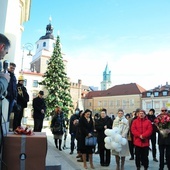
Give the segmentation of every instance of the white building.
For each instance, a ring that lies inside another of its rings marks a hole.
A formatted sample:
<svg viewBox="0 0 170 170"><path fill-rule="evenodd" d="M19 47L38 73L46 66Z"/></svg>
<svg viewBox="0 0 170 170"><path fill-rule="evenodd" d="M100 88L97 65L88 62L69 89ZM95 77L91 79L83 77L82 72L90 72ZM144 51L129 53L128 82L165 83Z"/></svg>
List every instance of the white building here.
<svg viewBox="0 0 170 170"><path fill-rule="evenodd" d="M30 14L30 12L31 0L0 0L0 22L1 20L0 29L0 33L2 33L4 34L10 39L11 43L11 47L8 55L6 55L5 59L6 59L17 64L16 72L17 74L20 69L21 68L17 66L21 66L22 55L21 50L21 39L22 33L24 30L23 23L29 20Z"/></svg>

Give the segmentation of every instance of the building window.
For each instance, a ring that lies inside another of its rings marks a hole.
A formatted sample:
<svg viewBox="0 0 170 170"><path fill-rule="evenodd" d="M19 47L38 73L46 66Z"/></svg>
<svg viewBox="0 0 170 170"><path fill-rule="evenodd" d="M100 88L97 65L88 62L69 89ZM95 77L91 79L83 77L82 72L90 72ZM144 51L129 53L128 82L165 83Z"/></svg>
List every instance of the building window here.
<svg viewBox="0 0 170 170"><path fill-rule="evenodd" d="M134 99L130 99L129 102L129 106L134 106Z"/></svg>
<svg viewBox="0 0 170 170"><path fill-rule="evenodd" d="M103 106L106 107L107 105L107 101L104 101Z"/></svg>
<svg viewBox="0 0 170 170"><path fill-rule="evenodd" d="M43 42L43 47L46 47L46 42Z"/></svg>
<svg viewBox="0 0 170 170"><path fill-rule="evenodd" d="M163 96L167 96L168 94L168 92L167 91L163 91L162 94Z"/></svg>
<svg viewBox="0 0 170 170"><path fill-rule="evenodd" d="M89 107L91 107L91 102L89 102Z"/></svg>
<svg viewBox="0 0 170 170"><path fill-rule="evenodd" d="M102 102L100 101L98 101L98 106L102 106Z"/></svg>
<svg viewBox="0 0 170 170"><path fill-rule="evenodd" d="M121 102L122 101L118 100L116 102L116 107L119 108L120 108L120 104Z"/></svg>
<svg viewBox="0 0 170 170"><path fill-rule="evenodd" d="M159 109L160 107L160 103L158 102L154 102L154 105L155 109Z"/></svg>
<svg viewBox="0 0 170 170"><path fill-rule="evenodd" d="M122 109L125 110L126 108L126 103L127 105L126 100L122 100Z"/></svg>
<svg viewBox="0 0 170 170"><path fill-rule="evenodd" d="M39 44L37 44L37 50L39 48Z"/></svg>
<svg viewBox="0 0 170 170"><path fill-rule="evenodd" d="M38 80L33 80L33 87L38 87Z"/></svg>
<svg viewBox="0 0 170 170"><path fill-rule="evenodd" d="M151 97L151 92L147 92L146 96L149 97Z"/></svg>
<svg viewBox="0 0 170 170"><path fill-rule="evenodd" d="M147 102L146 105L146 109L151 109L152 107L152 102Z"/></svg>
<svg viewBox="0 0 170 170"><path fill-rule="evenodd" d="M27 79L25 79L24 82L24 86L27 86Z"/></svg>
<svg viewBox="0 0 170 170"><path fill-rule="evenodd" d="M37 98L37 93L33 93L32 96L33 100L36 96Z"/></svg>
<svg viewBox="0 0 170 170"><path fill-rule="evenodd" d="M113 101L109 101L109 106L112 107L113 107Z"/></svg>
<svg viewBox="0 0 170 170"><path fill-rule="evenodd" d="M154 96L157 97L155 96L159 96L159 92L154 92Z"/></svg>

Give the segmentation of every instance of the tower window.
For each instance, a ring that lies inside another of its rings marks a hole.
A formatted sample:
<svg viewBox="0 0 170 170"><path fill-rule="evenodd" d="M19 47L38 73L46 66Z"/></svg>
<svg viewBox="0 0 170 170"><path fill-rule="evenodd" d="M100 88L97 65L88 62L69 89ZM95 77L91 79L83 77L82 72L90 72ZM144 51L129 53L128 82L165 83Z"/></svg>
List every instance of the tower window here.
<svg viewBox="0 0 170 170"><path fill-rule="evenodd" d="M46 42L43 42L43 47L46 47Z"/></svg>

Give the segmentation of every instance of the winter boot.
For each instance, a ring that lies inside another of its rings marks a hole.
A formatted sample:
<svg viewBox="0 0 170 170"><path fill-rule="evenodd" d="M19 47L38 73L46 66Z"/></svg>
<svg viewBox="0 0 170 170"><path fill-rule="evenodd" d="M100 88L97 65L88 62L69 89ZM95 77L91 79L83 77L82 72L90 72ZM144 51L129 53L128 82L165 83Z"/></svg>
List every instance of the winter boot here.
<svg viewBox="0 0 170 170"><path fill-rule="evenodd" d="M58 139L56 139L54 140L56 148L58 149Z"/></svg>
<svg viewBox="0 0 170 170"><path fill-rule="evenodd" d="M63 140L59 139L59 150L62 151L61 147L62 141Z"/></svg>

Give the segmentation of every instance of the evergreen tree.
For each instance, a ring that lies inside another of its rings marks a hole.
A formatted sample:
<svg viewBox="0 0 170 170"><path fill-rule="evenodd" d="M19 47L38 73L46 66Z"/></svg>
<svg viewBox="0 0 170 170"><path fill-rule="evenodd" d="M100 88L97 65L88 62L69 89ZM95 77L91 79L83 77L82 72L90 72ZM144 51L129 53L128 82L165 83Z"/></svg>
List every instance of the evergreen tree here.
<svg viewBox="0 0 170 170"><path fill-rule="evenodd" d="M67 113L68 115L68 111L73 107L70 92L70 84L66 73L62 55L61 52L60 39L58 35L57 38L55 46L53 52L53 54L50 59L48 65L47 69L43 77L44 77L44 79L40 84L45 86L45 89L47 89L48 93L47 97L45 98L47 109L47 116L51 115L52 111L57 107L55 106L60 106L66 115Z"/></svg>

